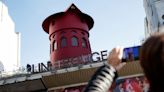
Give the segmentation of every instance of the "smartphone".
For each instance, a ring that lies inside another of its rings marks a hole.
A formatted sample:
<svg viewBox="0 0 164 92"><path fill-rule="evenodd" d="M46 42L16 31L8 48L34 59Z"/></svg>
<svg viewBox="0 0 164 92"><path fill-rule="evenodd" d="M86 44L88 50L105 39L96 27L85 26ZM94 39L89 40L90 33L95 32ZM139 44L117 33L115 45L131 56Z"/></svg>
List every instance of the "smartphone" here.
<svg viewBox="0 0 164 92"><path fill-rule="evenodd" d="M123 55L122 62L130 62L134 61L139 60L140 47L142 46L133 46L135 47L131 47L125 48L123 50Z"/></svg>

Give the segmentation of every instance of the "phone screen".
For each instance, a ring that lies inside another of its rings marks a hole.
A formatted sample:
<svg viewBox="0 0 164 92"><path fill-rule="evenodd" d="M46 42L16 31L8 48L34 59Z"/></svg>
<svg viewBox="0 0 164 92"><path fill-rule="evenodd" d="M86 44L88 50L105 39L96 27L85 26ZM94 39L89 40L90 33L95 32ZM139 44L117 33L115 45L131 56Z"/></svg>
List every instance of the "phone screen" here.
<svg viewBox="0 0 164 92"><path fill-rule="evenodd" d="M139 60L139 56L140 46L133 46L135 47L131 47L125 48L123 50L123 55L122 62L130 62L134 61Z"/></svg>

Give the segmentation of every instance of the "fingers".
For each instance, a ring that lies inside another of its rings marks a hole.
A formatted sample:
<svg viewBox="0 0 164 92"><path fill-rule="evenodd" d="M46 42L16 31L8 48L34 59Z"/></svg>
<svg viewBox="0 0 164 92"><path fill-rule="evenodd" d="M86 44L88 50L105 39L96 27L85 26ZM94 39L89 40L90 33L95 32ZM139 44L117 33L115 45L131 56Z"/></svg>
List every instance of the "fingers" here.
<svg viewBox="0 0 164 92"><path fill-rule="evenodd" d="M125 64L120 65L121 63L122 58L123 54L123 48L121 47L115 47L117 48L113 48L108 57L108 61L107 62L115 68L118 67L118 70L120 66L120 68Z"/></svg>
<svg viewBox="0 0 164 92"><path fill-rule="evenodd" d="M123 47L121 47L117 48L120 49L118 51L118 55L119 59L122 59L123 55Z"/></svg>
<svg viewBox="0 0 164 92"><path fill-rule="evenodd" d="M110 51L109 56L116 56L120 59L122 59L123 53L123 47L115 47L117 48L113 48L111 52Z"/></svg>

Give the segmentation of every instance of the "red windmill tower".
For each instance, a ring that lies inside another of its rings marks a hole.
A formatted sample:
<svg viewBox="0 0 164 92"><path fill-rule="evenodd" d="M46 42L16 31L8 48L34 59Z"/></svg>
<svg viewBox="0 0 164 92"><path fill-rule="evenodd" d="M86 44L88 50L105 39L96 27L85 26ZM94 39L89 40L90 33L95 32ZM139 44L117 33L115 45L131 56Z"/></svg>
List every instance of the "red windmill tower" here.
<svg viewBox="0 0 164 92"><path fill-rule="evenodd" d="M52 64L53 64L59 60L66 59L83 55L91 54L91 51L89 39L89 31L93 26L94 22L92 18L88 15L84 13L83 13L73 4L64 12L62 12L56 13L46 18L43 23L42 26L45 32L49 34L50 44L50 59Z"/></svg>

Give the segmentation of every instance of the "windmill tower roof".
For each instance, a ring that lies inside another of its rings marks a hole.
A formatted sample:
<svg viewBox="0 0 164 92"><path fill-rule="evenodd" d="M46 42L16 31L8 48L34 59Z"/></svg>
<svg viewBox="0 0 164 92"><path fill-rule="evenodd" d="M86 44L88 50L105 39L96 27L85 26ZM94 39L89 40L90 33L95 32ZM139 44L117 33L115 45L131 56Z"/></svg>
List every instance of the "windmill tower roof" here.
<svg viewBox="0 0 164 92"><path fill-rule="evenodd" d="M79 17L85 20L88 26L89 30L93 27L94 22L92 18L88 15L82 12L73 4L71 4L69 8L64 12L61 12L53 14L46 18L43 22L42 26L43 28L46 33L49 33L49 26L52 20L54 20L59 17L62 16L68 12L72 12L76 13Z"/></svg>

